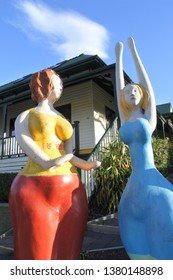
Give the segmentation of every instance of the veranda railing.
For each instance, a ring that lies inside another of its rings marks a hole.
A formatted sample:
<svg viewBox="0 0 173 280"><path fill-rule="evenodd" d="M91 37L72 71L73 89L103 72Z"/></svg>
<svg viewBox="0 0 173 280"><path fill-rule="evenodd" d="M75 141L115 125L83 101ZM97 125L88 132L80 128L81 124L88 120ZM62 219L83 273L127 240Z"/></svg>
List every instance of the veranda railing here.
<svg viewBox="0 0 173 280"><path fill-rule="evenodd" d="M21 155L25 155L20 147L17 142L15 136L10 136L12 137L8 137L0 138L0 158L2 159L4 158L17 157Z"/></svg>
<svg viewBox="0 0 173 280"><path fill-rule="evenodd" d="M118 118L116 117L114 120L107 129L102 137L93 150L91 154L88 159L89 160L102 160L102 155L101 151L106 147L108 146L110 142L114 141L116 139L117 123ZM81 170L81 178L86 190L87 196L89 198L94 190L95 183L94 174L95 170L91 170L87 171Z"/></svg>
<svg viewBox="0 0 173 280"><path fill-rule="evenodd" d="M22 150L18 144L16 139L15 136L10 136L12 137L6 137L0 138L0 159L11 158L22 156L25 156L25 154ZM74 130L73 139L73 143L74 147L73 148L73 152L77 155L78 155L80 147L79 136L79 121L75 121L73 125Z"/></svg>

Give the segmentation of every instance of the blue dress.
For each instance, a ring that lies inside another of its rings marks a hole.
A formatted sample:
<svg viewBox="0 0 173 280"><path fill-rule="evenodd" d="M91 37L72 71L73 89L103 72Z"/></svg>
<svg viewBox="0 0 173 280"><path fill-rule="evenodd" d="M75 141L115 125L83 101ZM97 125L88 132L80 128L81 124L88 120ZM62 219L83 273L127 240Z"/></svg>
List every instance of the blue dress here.
<svg viewBox="0 0 173 280"><path fill-rule="evenodd" d="M153 152L151 142L152 131L149 122L144 118L140 118L133 122L127 121L120 128L119 132L121 140L129 146L132 165L132 172L124 191L119 204L118 212L120 235L123 243L130 259L152 259L173 260L173 186L156 168L154 164Z"/></svg>

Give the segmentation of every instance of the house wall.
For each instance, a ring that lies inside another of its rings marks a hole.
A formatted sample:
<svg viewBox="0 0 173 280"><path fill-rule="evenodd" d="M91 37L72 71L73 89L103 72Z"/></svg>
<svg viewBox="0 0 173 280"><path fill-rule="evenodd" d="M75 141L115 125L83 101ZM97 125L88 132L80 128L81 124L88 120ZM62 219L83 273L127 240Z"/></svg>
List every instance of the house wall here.
<svg viewBox="0 0 173 280"><path fill-rule="evenodd" d="M98 85L94 82L92 83L93 91L93 97L94 115L94 131L95 129L94 137L95 145L96 145L104 133L106 128L107 128L108 124L105 113L106 106L112 110L115 111L114 98L108 93Z"/></svg>
<svg viewBox="0 0 173 280"><path fill-rule="evenodd" d="M80 153L83 154L87 153L89 151L94 148L95 144L94 137L94 131L93 110L93 98L92 85L92 81L87 81L89 82L85 82L69 87L65 88L61 98L60 99L55 106L59 106L71 103L72 124L75 120L80 122L79 126L80 136Z"/></svg>

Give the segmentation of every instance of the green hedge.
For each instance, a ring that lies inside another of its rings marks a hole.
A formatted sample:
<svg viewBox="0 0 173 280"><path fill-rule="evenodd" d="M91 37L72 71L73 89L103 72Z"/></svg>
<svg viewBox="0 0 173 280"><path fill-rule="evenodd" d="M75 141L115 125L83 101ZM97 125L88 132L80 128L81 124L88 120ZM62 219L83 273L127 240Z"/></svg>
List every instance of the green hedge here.
<svg viewBox="0 0 173 280"><path fill-rule="evenodd" d="M152 143L154 155L155 164L158 170L166 177L170 174L173 173L173 143L168 139L170 138L160 139L162 138L153 137L152 139Z"/></svg>
<svg viewBox="0 0 173 280"><path fill-rule="evenodd" d="M9 197L9 193L11 185L13 180L16 175L16 173L1 173L0 176L0 201L1 203L8 202Z"/></svg>

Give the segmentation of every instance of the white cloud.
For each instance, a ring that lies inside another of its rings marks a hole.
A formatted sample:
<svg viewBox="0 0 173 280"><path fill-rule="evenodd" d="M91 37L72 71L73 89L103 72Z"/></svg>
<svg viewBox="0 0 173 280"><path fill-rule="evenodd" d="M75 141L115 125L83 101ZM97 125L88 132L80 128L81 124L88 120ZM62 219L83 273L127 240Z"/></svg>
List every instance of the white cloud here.
<svg viewBox="0 0 173 280"><path fill-rule="evenodd" d="M54 10L39 1L35 2L27 0L19 1L19 0L15 2L15 8L19 10L20 14L20 18L15 22L16 27L20 28L30 38L39 38L44 45L50 48L55 52L59 54L63 59L67 59L82 53L95 55L96 54L100 56L101 58L106 59L108 58L107 49L109 38L109 34L105 27L74 11L70 10Z"/></svg>

